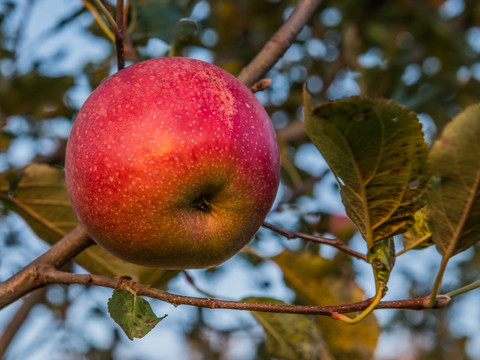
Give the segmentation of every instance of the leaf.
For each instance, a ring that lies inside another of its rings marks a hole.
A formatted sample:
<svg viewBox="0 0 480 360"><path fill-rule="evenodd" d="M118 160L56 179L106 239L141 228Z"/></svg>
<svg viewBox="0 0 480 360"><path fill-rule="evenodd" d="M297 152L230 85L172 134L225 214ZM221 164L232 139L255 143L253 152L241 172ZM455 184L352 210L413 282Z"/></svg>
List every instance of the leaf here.
<svg viewBox="0 0 480 360"><path fill-rule="evenodd" d="M470 247L480 239L480 105L472 105L455 117L451 123L447 124L438 140L433 145L430 152L428 162L429 169L434 178L433 184L428 193L428 197L431 213L429 224L431 228L433 241L442 255L446 257L450 257Z"/></svg>
<svg viewBox="0 0 480 360"><path fill-rule="evenodd" d="M422 197L427 182L426 169L427 145L423 137L420 124L415 114L404 107L392 101L382 99L350 98L312 107L310 95L305 91L305 123L307 134L322 154L330 167L340 185L340 193L348 215L354 222L370 248L374 242L403 232L413 225L415 212L424 205Z"/></svg>
<svg viewBox="0 0 480 360"><path fill-rule="evenodd" d="M283 272L285 283L296 293L298 300L309 305L336 305L357 302L364 299L364 292L354 281L351 275L340 269L345 267L340 267L336 261L328 260L317 255L305 252L301 253L296 253L285 251L270 260L278 264ZM365 320L354 326L322 316L317 316L317 323L334 358L343 359L372 359L380 332L375 316L370 314Z"/></svg>
<svg viewBox="0 0 480 360"><path fill-rule="evenodd" d="M170 42L174 34L175 24L184 16L181 5L176 1L155 1L151 0L143 1L138 0L132 2L132 14L136 14L136 18L134 22L135 26L131 33L132 40L139 41L153 37L159 38L168 43Z"/></svg>
<svg viewBox="0 0 480 360"><path fill-rule="evenodd" d="M7 150L10 145L11 141L14 137L13 135L7 132L0 129L0 152L3 152Z"/></svg>
<svg viewBox="0 0 480 360"><path fill-rule="evenodd" d="M376 281L383 284L383 288L387 284L389 277L395 263L396 256L395 251L395 245L393 237L387 237L389 238L382 239L376 242L368 251L366 256L369 263L371 263L373 267Z"/></svg>
<svg viewBox="0 0 480 360"><path fill-rule="evenodd" d="M5 117L12 115L31 115L38 119L43 119L61 116L69 118L73 115L73 109L65 103L65 94L74 84L73 78L65 76L59 77L51 77L39 74L35 72L30 72L13 79L9 85L0 88L0 107Z"/></svg>
<svg viewBox="0 0 480 360"><path fill-rule="evenodd" d="M61 168L38 164L33 164L24 169L20 179L13 180L11 173L0 174L0 200L6 208L19 214L39 237L51 245L57 242L78 224L76 217L71 207L64 179L64 172ZM109 276L119 276L127 274L136 280L144 284L161 285L175 276L178 272L148 268L125 262L97 246L93 246L87 249L75 258L76 262L91 273Z"/></svg>
<svg viewBox="0 0 480 360"><path fill-rule="evenodd" d="M198 27L197 23L193 20L189 19L181 19L175 24L174 32L172 38L172 44L176 47L180 45L184 44L192 40L198 31Z"/></svg>
<svg viewBox="0 0 480 360"><path fill-rule="evenodd" d="M251 312L254 317L262 326L265 332L266 338L266 345L269 356L273 358L293 360L297 360L306 359L310 360L319 359L328 359L323 355L326 351L324 341L317 326L309 317L304 315L271 313L259 312ZM267 298L263 298L249 297L241 301L254 302L263 302L279 304L284 304L284 302L278 300Z"/></svg>
<svg viewBox="0 0 480 360"><path fill-rule="evenodd" d="M78 224L76 217L71 208L70 202L65 188L64 175L61 169L45 165L33 164L24 169L20 181L12 188L6 187L4 183L0 190L0 199L7 207L20 215L30 226L35 233L41 238L50 244L54 243L64 236Z"/></svg>
<svg viewBox="0 0 480 360"><path fill-rule="evenodd" d="M144 299L138 296L134 292L127 290L121 289L119 290L114 290L112 296L108 302L108 310L111 317L122 329L130 340L134 338L141 338L153 329L157 324L159 322L164 319L167 315L160 318L157 317L152 310L150 304Z"/></svg>
<svg viewBox="0 0 480 360"><path fill-rule="evenodd" d="M398 254L404 253L412 249L422 249L433 245L430 229L428 225L429 213L428 207L424 207L415 213L415 224L408 230L404 233L403 237L403 241L404 249Z"/></svg>

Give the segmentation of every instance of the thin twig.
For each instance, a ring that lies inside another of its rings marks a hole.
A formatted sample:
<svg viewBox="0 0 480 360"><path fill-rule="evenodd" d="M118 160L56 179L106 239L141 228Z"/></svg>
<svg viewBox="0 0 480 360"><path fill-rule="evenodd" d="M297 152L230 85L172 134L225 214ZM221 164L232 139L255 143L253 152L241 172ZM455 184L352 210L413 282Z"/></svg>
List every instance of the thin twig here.
<svg viewBox="0 0 480 360"><path fill-rule="evenodd" d="M101 12L106 18L113 30L114 29L116 28L116 23L112 16L101 0L93 0Z"/></svg>
<svg viewBox="0 0 480 360"><path fill-rule="evenodd" d="M116 13L116 28L114 29L115 33L115 43L117 51L117 63L118 71L122 70L125 66L124 49L124 30L123 32L124 26L124 21L123 12L124 0L117 0Z"/></svg>
<svg viewBox="0 0 480 360"><path fill-rule="evenodd" d="M107 37L113 42L115 41L115 38L113 33L108 27L100 15L96 7L87 0L83 0L84 5L91 13L94 17L97 23Z"/></svg>
<svg viewBox="0 0 480 360"><path fill-rule="evenodd" d="M250 90L254 93L265 90L266 89L270 86L271 82L271 79L266 79L266 78L258 81L251 86L250 85Z"/></svg>
<svg viewBox="0 0 480 360"><path fill-rule="evenodd" d="M262 77L265 73L273 67L295 40L297 36L313 14L315 10L321 2L321 0L299 0L298 5L283 25L279 29L269 40L266 44L253 60L242 70L238 76L239 80L249 87L256 81Z"/></svg>
<svg viewBox="0 0 480 360"><path fill-rule="evenodd" d="M209 298L201 298L179 295L167 292L150 286L139 284L129 278L119 277L112 277L88 274L76 274L58 270L51 266L36 268L38 278L46 284L56 283L61 284L81 284L87 286L98 286L116 289L122 289L127 288L133 290L140 296L145 296L163 301L171 304L175 306L182 305L186 305L214 309L226 309L283 313L317 315L333 316L340 313L350 313L364 310L370 305L373 299L369 299L355 303L342 305L324 306L296 305L234 301ZM426 309L428 305L429 296L420 298L394 301L388 301L380 302L375 309L398 309L421 310ZM436 300L435 308L443 307L449 303L450 298L440 295Z"/></svg>
<svg viewBox="0 0 480 360"><path fill-rule="evenodd" d="M131 37L129 31L128 23L129 11L130 9L128 0L127 0L125 4L125 7L123 17L123 33L125 49L124 50L128 53L135 63L140 62L140 58L132 42Z"/></svg>
<svg viewBox="0 0 480 360"><path fill-rule="evenodd" d="M213 297L213 295L204 290L197 286L197 285L194 280L186 270L182 271L188 283L197 291L203 295L209 297Z"/></svg>
<svg viewBox="0 0 480 360"><path fill-rule="evenodd" d="M35 260L9 279L0 284L0 309L1 309L35 289L54 283L63 284L82 284L88 286L100 286L115 289L128 288L134 290L138 295L158 299L174 305L187 305L215 309L228 309L297 314L323 315L333 317L337 314L361 311L367 308L371 304L372 298L360 302L342 305L323 306L284 305L268 303L252 303L240 301L232 301L208 298L198 298L174 294L146 285L139 284L127 277L114 277L86 274L76 274L56 269L69 261L86 248L93 244L92 240L88 237L83 228L79 226L72 232L50 248L47 252ZM428 308L430 295L422 298L383 302L374 308L378 309L399 309L422 310ZM439 295L436 300L434 308L446 306L450 300L449 296Z"/></svg>
<svg viewBox="0 0 480 360"><path fill-rule="evenodd" d="M45 287L32 293L26 298L21 306L16 312L13 318L9 322L0 338L0 359L3 359L6 351L9 345L24 322L27 318L34 306L39 303L45 298L46 291Z"/></svg>
<svg viewBox="0 0 480 360"><path fill-rule="evenodd" d="M478 280L475 282L457 289L451 291L444 295L451 297L454 297L462 294L466 292L474 290L480 288L480 280Z"/></svg>
<svg viewBox="0 0 480 360"><path fill-rule="evenodd" d="M304 233L287 230L266 222L264 222L262 226L271 230L285 237L290 240L291 239L299 238L310 241L323 244L329 245L334 247L352 256L365 261L368 262L365 255L358 252L350 248L341 241L337 239L332 239L306 234Z"/></svg>

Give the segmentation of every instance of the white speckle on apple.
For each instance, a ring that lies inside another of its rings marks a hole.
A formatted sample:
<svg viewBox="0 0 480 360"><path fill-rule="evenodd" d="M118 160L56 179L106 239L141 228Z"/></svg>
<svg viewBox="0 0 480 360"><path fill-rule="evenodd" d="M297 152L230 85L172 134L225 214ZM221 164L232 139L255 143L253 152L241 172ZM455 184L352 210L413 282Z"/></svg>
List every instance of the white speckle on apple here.
<svg viewBox="0 0 480 360"><path fill-rule="evenodd" d="M103 247L125 260L149 266L168 268L210 267L224 261L241 249L259 228L275 197L279 178L279 158L274 129L268 116L251 91L226 72L212 65L194 60L178 58L161 58L147 61L128 67L105 81L94 91L78 114L67 148L66 169L67 186L76 213L89 234ZM213 213L203 213L192 207L192 201L205 194L213 196L214 209Z"/></svg>

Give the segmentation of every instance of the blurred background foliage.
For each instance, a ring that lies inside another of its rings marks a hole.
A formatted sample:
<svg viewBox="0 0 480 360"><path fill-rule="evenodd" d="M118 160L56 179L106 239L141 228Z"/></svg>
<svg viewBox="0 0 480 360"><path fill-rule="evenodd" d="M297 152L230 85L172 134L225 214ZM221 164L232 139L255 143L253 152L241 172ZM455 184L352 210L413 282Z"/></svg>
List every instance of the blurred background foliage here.
<svg viewBox="0 0 480 360"><path fill-rule="evenodd" d="M268 220L294 230L315 234L331 233L364 253L364 245L343 212L335 181L327 171L326 164L308 140L303 129L301 90L304 83L318 103L355 95L391 98L418 113L429 144L454 115L466 106L477 102L480 95L480 3L472 0L325 0L285 55L267 75L272 85L257 95L267 109L276 128L282 154L282 185L276 206ZM116 71L115 47L81 0L1 0L0 5L0 168L4 197L20 180L24 169L33 162L62 168L66 141L75 114L88 94L107 76ZM17 304L0 314L0 329L7 329L21 311L31 311L7 351L6 359L69 359L269 359L268 337L249 314L184 308L173 311L168 305L153 303L157 311L172 314L144 339L130 343L106 314L108 290L53 286L37 294L32 306ZM290 14L297 2L292 0L129 0L126 63L167 55L194 57L211 62L237 75ZM267 296L298 304L336 304L360 300L372 292L369 270L346 256L319 245L285 239L262 228L250 249L223 266L205 271L192 271L197 286L217 296ZM381 311L356 328L324 318L314 319L324 359L480 359L479 291L459 297L448 309L423 312ZM48 248L19 216L0 203L0 279L7 277ZM391 286L391 298L422 296L429 292L440 259L434 248L412 252L400 256ZM453 261L444 286L453 289L478 279L480 272L480 253L478 245ZM198 292L182 274L162 277L162 288L199 296ZM231 281L242 285L230 292ZM113 13L114 3L104 2Z"/></svg>

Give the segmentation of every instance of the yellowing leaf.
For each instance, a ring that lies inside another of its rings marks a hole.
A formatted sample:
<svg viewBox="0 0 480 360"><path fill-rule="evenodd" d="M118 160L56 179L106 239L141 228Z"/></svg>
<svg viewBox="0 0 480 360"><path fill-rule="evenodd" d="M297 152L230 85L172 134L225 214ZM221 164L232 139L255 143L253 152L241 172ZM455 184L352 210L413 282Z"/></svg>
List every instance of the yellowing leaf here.
<svg viewBox="0 0 480 360"><path fill-rule="evenodd" d="M404 232L414 223L414 213L423 206L422 197L427 180L425 173L427 150L420 124L415 114L404 107L391 101L380 99L351 98L312 107L310 96L305 92L305 123L307 134L325 158L340 185L341 196L348 215L354 222L370 248L375 241Z"/></svg>
<svg viewBox="0 0 480 360"><path fill-rule="evenodd" d="M30 226L35 233L41 238L50 244L54 243L64 236L71 230L78 225L77 219L71 208L70 202L66 191L63 172L61 169L45 165L34 164L27 167L24 171L18 184L12 189L5 185L0 188L0 199L7 207L20 215Z"/></svg>
<svg viewBox="0 0 480 360"><path fill-rule="evenodd" d="M32 164L25 169L21 178L15 186L11 188L11 174L0 174L0 200L6 208L19 214L37 235L46 242L52 245L58 241L78 224L76 217L71 207L65 185L63 169L42 164ZM144 284L157 285L163 284L177 274L177 272L148 268L125 262L107 252L98 246L94 246L85 250L74 259L77 263L92 273L110 276L116 276L127 275Z"/></svg>
<svg viewBox="0 0 480 360"><path fill-rule="evenodd" d="M325 348L325 343L317 326L309 317L304 315L271 313L261 312L252 312L252 314L262 326L265 332L267 350L270 356L276 359L299 360L316 360L326 360L333 359ZM264 302L280 304L284 304L283 302L275 299L250 297L243 300L249 302Z"/></svg>
<svg viewBox="0 0 480 360"><path fill-rule="evenodd" d="M430 172L434 177L434 183L428 194L429 203L431 211L430 224L433 240L442 256L450 257L470 247L480 239L480 105L475 105L468 108L456 117L445 127L441 136L434 144L431 149L428 162Z"/></svg>
<svg viewBox="0 0 480 360"><path fill-rule="evenodd" d="M309 253L296 253L285 251L271 259L279 265L284 275L284 279L288 287L295 291L300 302L310 305L336 305L350 303L364 300L364 292L358 286L350 275L339 270L339 266L334 262ZM380 331L374 315L370 315L360 323L354 326L335 320L326 317L318 316L317 321L330 352L335 359L354 359L363 360L372 359L376 346Z"/></svg>
<svg viewBox="0 0 480 360"><path fill-rule="evenodd" d="M403 237L403 241L404 249L398 254L404 253L412 249L421 249L433 245L431 237L431 232L428 223L429 211L426 206L418 211L415 215L415 223L408 231L404 233Z"/></svg>

